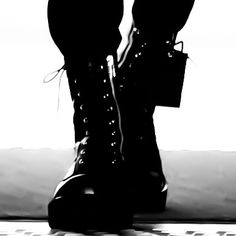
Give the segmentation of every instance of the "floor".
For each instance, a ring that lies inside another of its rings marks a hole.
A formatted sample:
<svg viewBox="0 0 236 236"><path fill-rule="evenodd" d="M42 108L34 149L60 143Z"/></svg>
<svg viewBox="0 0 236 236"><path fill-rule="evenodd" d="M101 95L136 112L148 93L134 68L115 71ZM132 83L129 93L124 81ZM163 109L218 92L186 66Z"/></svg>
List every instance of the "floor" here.
<svg viewBox="0 0 236 236"><path fill-rule="evenodd" d="M167 202L167 210L161 214L153 214L146 217L159 221L195 221L216 221L223 220L236 222L236 190L235 186L236 178L236 152L210 151L161 151L164 169L168 181L169 187ZM47 216L47 205L52 196L56 186L66 173L74 158L72 149L61 150L43 149L38 150L16 149L0 150L0 209L0 217L5 217L9 216L14 217L20 216L26 218L43 218Z"/></svg>
<svg viewBox="0 0 236 236"><path fill-rule="evenodd" d="M158 235L171 236L181 236L185 235L194 236L215 236L213 235L222 236L236 236L236 224L196 224L174 223L162 223L160 224L141 224L137 225L137 231L129 230L122 232L122 236L154 236ZM11 236L15 235L24 236L44 236L48 235L63 236L84 236L81 234L70 232L56 231L52 231L49 227L46 221L0 221L0 236ZM96 233L96 236L101 235L112 235L106 233L100 234Z"/></svg>

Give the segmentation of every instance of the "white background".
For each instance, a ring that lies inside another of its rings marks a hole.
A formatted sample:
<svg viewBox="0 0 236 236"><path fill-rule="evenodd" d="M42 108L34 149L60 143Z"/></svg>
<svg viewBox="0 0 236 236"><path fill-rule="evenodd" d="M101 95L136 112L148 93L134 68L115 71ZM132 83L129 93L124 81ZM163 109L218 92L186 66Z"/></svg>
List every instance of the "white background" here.
<svg viewBox="0 0 236 236"><path fill-rule="evenodd" d="M64 148L73 147L74 143L73 125L72 120L73 110L67 83L66 76L63 75L60 92L58 88L59 81L55 80L47 84L43 84L43 78L49 73L63 66L63 58L51 39L48 29L47 20L47 0L1 0L0 5L0 148L12 148L16 147L31 148ZM160 149L169 150L236 150L236 62L235 58L236 52L236 16L235 12L236 6L235 0L196 0L192 13L185 27L179 34L179 40L183 40L185 44L185 51L189 53L190 60L188 61L182 99L181 108L157 107L155 114L156 133ZM58 97L59 92L60 106L57 112Z"/></svg>

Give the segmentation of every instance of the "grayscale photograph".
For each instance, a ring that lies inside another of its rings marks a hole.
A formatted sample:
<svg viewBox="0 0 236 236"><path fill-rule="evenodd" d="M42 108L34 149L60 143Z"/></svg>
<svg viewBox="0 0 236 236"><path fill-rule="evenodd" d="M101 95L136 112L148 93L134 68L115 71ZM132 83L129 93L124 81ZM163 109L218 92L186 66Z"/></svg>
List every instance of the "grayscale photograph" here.
<svg viewBox="0 0 236 236"><path fill-rule="evenodd" d="M236 4L235 0L83 0L9 0L0 2L0 174L0 235L55 236L101 236L105 235L136 236L180 236L184 235L229 236L236 235L236 123L236 58Z"/></svg>

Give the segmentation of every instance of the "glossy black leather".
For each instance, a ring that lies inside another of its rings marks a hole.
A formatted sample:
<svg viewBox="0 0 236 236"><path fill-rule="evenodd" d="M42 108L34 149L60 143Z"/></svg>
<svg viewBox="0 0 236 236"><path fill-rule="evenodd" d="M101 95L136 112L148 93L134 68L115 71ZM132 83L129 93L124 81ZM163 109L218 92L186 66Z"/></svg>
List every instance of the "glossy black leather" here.
<svg viewBox="0 0 236 236"><path fill-rule="evenodd" d="M143 90L136 86L137 82L134 77L130 77L131 75L120 74L116 82L116 88L118 92L118 99L122 115L122 128L124 136L123 154L125 159L125 163L128 170L130 185L132 193L132 200L135 212L149 212L153 211L156 212L165 210L168 187L162 167L162 162L156 140L155 128L153 118L153 114L155 109L155 105L150 104L148 99L142 95Z"/></svg>
<svg viewBox="0 0 236 236"><path fill-rule="evenodd" d="M87 64L83 68L81 63L78 68L73 60L73 64L67 63L67 71L69 79L74 82L72 94L75 114L74 119L76 132L79 132L76 136L76 157L70 172L58 185L54 195L48 206L49 220L50 227L66 230L75 230L79 232L83 232L89 229L94 229L109 232L116 232L122 229L131 228L133 216L130 206L130 201L126 179L126 171L124 166L123 157L120 151L121 133L119 125L119 118L110 81L108 75L105 60L92 59L86 60ZM81 127L77 126L77 117L79 123Z"/></svg>
<svg viewBox="0 0 236 236"><path fill-rule="evenodd" d="M48 205L49 220L49 224L51 228L85 233L89 230L96 230L96 231L117 233L122 229L127 229L132 227L133 217L129 202L129 195L124 184L124 171L122 171L122 167L117 163L115 165L110 162L104 162L103 158L108 158L99 145L91 142L88 137L87 143L78 149L77 157L72 167L72 172L63 179L59 184L53 198ZM95 161L90 163L89 160L96 158L102 161Z"/></svg>
<svg viewBox="0 0 236 236"><path fill-rule="evenodd" d="M94 195L88 187L94 186L94 181L94 179L89 175L81 175L80 177L76 176L66 184L65 193L61 196L56 197L50 202L48 207L49 213L49 224L51 228L84 233L89 230L95 230L101 232L106 232L117 233L121 230L124 229L132 228L132 222L133 220L131 216L129 205L126 205L125 193L117 192L118 188L111 188L111 186L107 185L106 187L100 188L101 182L96 181L100 184L95 186L95 190ZM86 193L81 193L80 189L87 189ZM106 178L106 183L108 184L108 180ZM113 185L114 181L112 181Z"/></svg>

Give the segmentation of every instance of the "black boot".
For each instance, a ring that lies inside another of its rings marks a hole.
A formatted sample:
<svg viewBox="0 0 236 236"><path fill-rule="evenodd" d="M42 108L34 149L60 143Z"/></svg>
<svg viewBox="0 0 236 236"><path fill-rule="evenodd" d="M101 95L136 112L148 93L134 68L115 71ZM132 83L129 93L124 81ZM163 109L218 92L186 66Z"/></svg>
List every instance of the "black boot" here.
<svg viewBox="0 0 236 236"><path fill-rule="evenodd" d="M80 63L78 71L75 61L66 60L66 68L75 110L74 119L76 139L76 157L73 165L66 176L58 185L53 198L48 206L49 222L50 227L65 230L81 232L92 230L111 232L117 232L122 229L132 228L132 212L130 207L128 187L126 185L126 174L122 152L123 135L121 128L121 119L118 105L113 87L112 73L108 74L107 60L94 57ZM109 66L109 72L111 72L113 67Z"/></svg>
<svg viewBox="0 0 236 236"><path fill-rule="evenodd" d="M130 109L134 112L128 116L130 117L126 120L129 125L124 125L124 146L123 152L126 159L126 163L127 167L130 171L132 184L133 202L135 212L153 212L164 211L166 207L167 194L168 188L167 182L163 172L161 159L156 140L155 129L153 121L153 117L154 107L144 106L139 106L140 109L136 108ZM123 113L126 118L128 113Z"/></svg>
<svg viewBox="0 0 236 236"><path fill-rule="evenodd" d="M132 68L125 65L124 68L120 67L118 79L116 81L116 86L120 107L123 119L122 120L122 127L124 138L124 143L123 152L129 175L130 183L132 194L134 212L153 212L164 211L166 207L167 194L168 190L168 186L162 167L162 163L158 147L156 141L155 129L153 119L153 114L155 109L155 105L151 103L143 87L136 76L136 72L133 73Z"/></svg>

